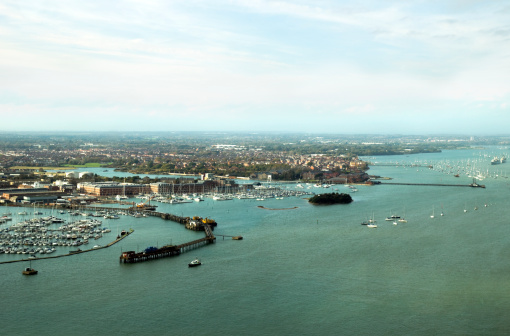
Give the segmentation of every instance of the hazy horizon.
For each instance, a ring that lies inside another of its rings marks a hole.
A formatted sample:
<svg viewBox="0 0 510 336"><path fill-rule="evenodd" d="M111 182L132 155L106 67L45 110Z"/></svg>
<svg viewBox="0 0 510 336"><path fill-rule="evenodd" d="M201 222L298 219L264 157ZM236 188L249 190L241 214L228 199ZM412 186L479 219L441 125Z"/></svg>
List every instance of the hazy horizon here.
<svg viewBox="0 0 510 336"><path fill-rule="evenodd" d="M254 132L271 131L300 133L474 135L507 134L510 120L510 28L510 4L504 1L459 0L446 2L400 1L312 1L224 0L198 1L129 0L112 2L96 1L7 1L0 2L0 88L1 132L22 131L115 131L126 132L149 131Z"/></svg>

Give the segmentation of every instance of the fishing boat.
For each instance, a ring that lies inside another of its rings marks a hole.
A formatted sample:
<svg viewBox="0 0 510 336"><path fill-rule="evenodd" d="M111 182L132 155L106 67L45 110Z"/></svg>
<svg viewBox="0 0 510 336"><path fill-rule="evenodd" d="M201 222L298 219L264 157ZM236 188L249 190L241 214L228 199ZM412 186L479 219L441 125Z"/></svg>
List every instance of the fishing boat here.
<svg viewBox="0 0 510 336"><path fill-rule="evenodd" d="M201 264L200 260L197 258L195 259L188 264L189 267L193 267L200 266Z"/></svg>
<svg viewBox="0 0 510 336"><path fill-rule="evenodd" d="M32 268L31 265L31 260L30 262L30 266L26 268L22 272L23 275L34 275L38 273L38 271Z"/></svg>

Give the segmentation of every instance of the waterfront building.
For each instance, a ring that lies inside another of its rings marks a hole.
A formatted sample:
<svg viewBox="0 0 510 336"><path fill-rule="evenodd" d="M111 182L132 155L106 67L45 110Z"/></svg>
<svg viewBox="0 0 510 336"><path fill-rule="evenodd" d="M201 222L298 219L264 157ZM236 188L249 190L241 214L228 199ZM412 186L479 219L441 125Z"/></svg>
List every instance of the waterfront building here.
<svg viewBox="0 0 510 336"><path fill-rule="evenodd" d="M99 196L114 196L121 195L132 196L140 194L147 194L152 192L149 186L145 184L123 184L116 182L111 181L109 182L100 182L80 183L77 188L88 195Z"/></svg>
<svg viewBox="0 0 510 336"><path fill-rule="evenodd" d="M201 180L196 182L190 183L169 183L159 182L150 184L150 189L152 193L165 195L166 194L192 194L196 193L201 194L211 192L215 190L221 183L216 180Z"/></svg>
<svg viewBox="0 0 510 336"><path fill-rule="evenodd" d="M8 200L14 203L52 203L56 201L56 200L69 194L68 192L58 191L51 191L46 188L33 188L31 189L16 189L6 190L0 191L3 199Z"/></svg>
<svg viewBox="0 0 510 336"><path fill-rule="evenodd" d="M40 193L48 192L48 188L29 188L25 189L17 188L8 188L6 189L0 189L0 192L1 198L5 199L9 199L13 196L21 195L21 196L29 194L33 194Z"/></svg>

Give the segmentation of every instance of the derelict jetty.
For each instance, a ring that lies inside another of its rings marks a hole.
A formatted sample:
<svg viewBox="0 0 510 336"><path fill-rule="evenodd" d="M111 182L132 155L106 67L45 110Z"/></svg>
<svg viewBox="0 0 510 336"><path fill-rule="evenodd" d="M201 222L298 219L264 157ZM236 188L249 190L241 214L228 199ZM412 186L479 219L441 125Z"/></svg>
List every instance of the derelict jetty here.
<svg viewBox="0 0 510 336"><path fill-rule="evenodd" d="M203 226L206 237L189 242L177 245L166 245L160 248L152 247L147 247L143 252L127 251L122 253L119 260L122 263L134 263L152 260L162 258L180 255L182 253L188 250L194 249L204 245L214 243L216 239L209 224L205 223Z"/></svg>

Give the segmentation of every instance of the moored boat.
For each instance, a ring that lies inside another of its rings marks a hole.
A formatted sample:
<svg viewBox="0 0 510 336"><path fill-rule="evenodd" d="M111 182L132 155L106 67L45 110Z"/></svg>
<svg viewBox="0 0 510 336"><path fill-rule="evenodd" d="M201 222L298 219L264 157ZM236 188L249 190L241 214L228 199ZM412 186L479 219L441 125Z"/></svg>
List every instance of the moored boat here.
<svg viewBox="0 0 510 336"><path fill-rule="evenodd" d="M34 275L38 273L38 271L32 268L28 267L23 271L22 270L22 274L25 275Z"/></svg>
<svg viewBox="0 0 510 336"><path fill-rule="evenodd" d="M31 261L30 259L30 263L29 267L25 268L26 269L22 271L23 276L24 275L34 275L38 273L38 271L32 268L31 265Z"/></svg>

